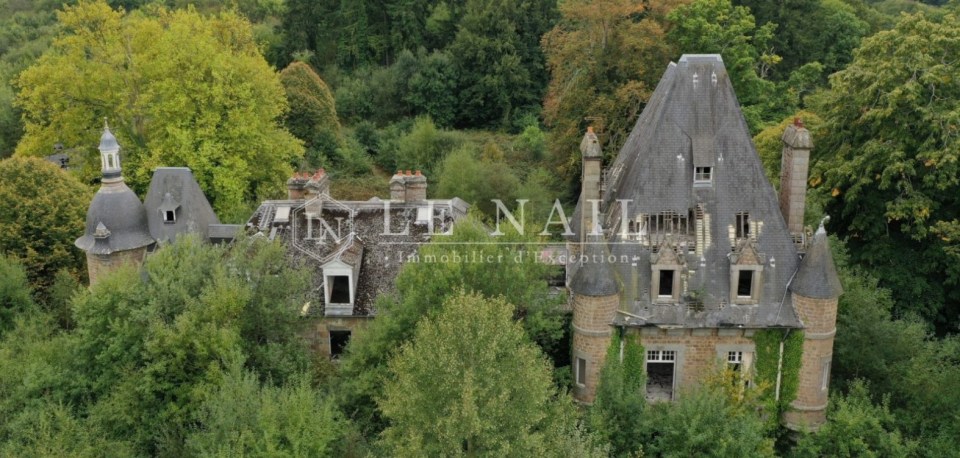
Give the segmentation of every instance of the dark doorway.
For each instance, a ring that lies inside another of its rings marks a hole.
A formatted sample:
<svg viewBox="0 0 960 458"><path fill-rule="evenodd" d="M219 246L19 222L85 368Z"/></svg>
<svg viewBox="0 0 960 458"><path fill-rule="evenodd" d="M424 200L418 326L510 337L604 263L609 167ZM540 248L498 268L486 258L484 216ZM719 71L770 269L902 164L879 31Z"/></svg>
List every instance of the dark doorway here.
<svg viewBox="0 0 960 458"><path fill-rule="evenodd" d="M329 331L330 337L330 350L331 358L337 359L342 355L351 337L351 331L348 330L344 331L336 331L332 330Z"/></svg>
<svg viewBox="0 0 960 458"><path fill-rule="evenodd" d="M345 276L333 276L331 279L331 289L330 302L333 304L350 304L349 277Z"/></svg>

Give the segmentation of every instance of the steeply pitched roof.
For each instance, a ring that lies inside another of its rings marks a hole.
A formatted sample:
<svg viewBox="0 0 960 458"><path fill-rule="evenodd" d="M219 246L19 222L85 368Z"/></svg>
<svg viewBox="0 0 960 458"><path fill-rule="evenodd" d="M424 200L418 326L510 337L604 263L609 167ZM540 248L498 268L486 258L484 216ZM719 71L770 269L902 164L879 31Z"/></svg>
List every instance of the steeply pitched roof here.
<svg viewBox="0 0 960 458"><path fill-rule="evenodd" d="M219 221L210 204L189 168L181 167L162 167L155 170L144 203L147 213L151 235L160 242L168 242L174 240L177 235L189 232L198 234L206 240L210 235L209 230L210 225L218 225ZM164 212L168 210L173 211L176 219L172 222L164 222Z"/></svg>
<svg viewBox="0 0 960 458"><path fill-rule="evenodd" d="M576 294L594 297L616 295L620 290L617 280L617 272L609 262L609 252L606 247L606 243L600 235L590 235L583 253L582 261L571 282L570 289Z"/></svg>
<svg viewBox="0 0 960 458"><path fill-rule="evenodd" d="M95 195L87 211L85 234L76 240L75 246L89 253L105 255L115 252L129 250L151 245L154 241L149 232L147 217L144 207L134 192L121 180L110 183L104 183ZM101 224L110 234L99 242L95 236L97 229Z"/></svg>
<svg viewBox="0 0 960 458"><path fill-rule="evenodd" d="M633 314L645 318L645 323L689 327L796 327L800 325L786 292L788 282L798 266L797 252L779 209L776 193L765 176L723 62L719 55L685 55L675 64L671 63L616 159L608 169L602 221L610 237L610 251L618 260L616 267L624 281L623 308ZM703 303L702 312L683 305L661 305L650 302L651 253L657 246L656 242L642 243L635 237L620 237L621 210L628 221L638 216L671 213L687 218L690 225L701 224L707 236L699 248L685 240L686 246L676 245L685 262L681 275L685 277L687 291L698 291ZM748 212L750 222L763 224L752 227L754 242L762 264L759 304L731 305L731 262L729 256L737 245L729 241L739 212ZM711 182L707 185L694 185L694 167L711 167ZM631 201L625 210L618 204L617 199Z"/></svg>
<svg viewBox="0 0 960 458"><path fill-rule="evenodd" d="M792 292L805 297L819 299L837 299L843 292L836 270L825 229L821 226L816 232L802 261L799 269L790 286Z"/></svg>

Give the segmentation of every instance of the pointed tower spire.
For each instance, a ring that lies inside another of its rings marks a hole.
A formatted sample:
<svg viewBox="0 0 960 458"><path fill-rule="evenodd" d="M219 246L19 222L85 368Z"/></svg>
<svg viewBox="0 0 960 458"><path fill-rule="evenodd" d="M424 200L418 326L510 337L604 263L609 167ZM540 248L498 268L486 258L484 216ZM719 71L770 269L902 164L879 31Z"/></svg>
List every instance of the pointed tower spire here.
<svg viewBox="0 0 960 458"><path fill-rule="evenodd" d="M121 169L119 151L120 153L120 147L117 140L110 130L107 122L107 118L104 118L104 130L98 148L101 155L103 178L104 182L122 181Z"/></svg>
<svg viewBox="0 0 960 458"><path fill-rule="evenodd" d="M802 261L795 278L790 286L790 291L805 297L817 299L837 299L843 292L832 256L824 224L830 217L825 217L820 223L819 227L814 235L807 252Z"/></svg>

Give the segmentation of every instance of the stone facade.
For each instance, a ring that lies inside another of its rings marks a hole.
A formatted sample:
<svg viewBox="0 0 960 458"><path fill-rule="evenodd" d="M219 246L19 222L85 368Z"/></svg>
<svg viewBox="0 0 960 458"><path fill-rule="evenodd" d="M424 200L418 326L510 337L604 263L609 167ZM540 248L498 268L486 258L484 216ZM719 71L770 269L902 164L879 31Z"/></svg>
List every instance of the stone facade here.
<svg viewBox="0 0 960 458"><path fill-rule="evenodd" d="M723 363L726 351L737 351L755 353L755 345L752 339L753 330L735 329L673 329L669 330L648 327L639 329L641 343L646 351L655 350L671 350L676 352L675 371L674 376L676 389L680 391L697 385L702 382L704 377L715 372L719 365Z"/></svg>
<svg viewBox="0 0 960 458"><path fill-rule="evenodd" d="M304 336L310 346L311 350L317 354L326 357L331 357L331 331L350 331L352 339L368 325L372 317L368 316L347 316L343 317L336 317L314 318L310 320L309 326L305 329Z"/></svg>
<svg viewBox="0 0 960 458"><path fill-rule="evenodd" d="M572 333L574 384L573 394L575 399L588 405L593 402L599 378L600 370L604 362L614 329L610 324L619 305L619 295L613 295L596 297L574 294L573 299L573 308ZM585 374L578 374L578 359L585 360Z"/></svg>
<svg viewBox="0 0 960 458"><path fill-rule="evenodd" d="M784 414L784 423L793 430L817 430L826 420L826 409L828 401L830 369L832 361L832 350L836 331L837 299L815 299L793 294L793 302L805 326L803 349L797 397L791 404L792 409Z"/></svg>
<svg viewBox="0 0 960 458"><path fill-rule="evenodd" d="M98 254L86 253L89 282L91 287L95 285L101 277L126 265L132 265L138 267L142 264L146 253L146 247L135 248L135 249L116 252L109 254Z"/></svg>

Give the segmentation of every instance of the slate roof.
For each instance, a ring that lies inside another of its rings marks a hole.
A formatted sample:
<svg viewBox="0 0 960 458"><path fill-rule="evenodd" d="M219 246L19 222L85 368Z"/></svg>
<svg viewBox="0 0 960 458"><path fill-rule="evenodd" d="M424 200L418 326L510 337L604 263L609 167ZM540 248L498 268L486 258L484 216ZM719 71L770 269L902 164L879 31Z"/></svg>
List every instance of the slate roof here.
<svg viewBox="0 0 960 458"><path fill-rule="evenodd" d="M616 295L620 290L617 279L617 273L613 266L607 262L610 254L602 237L598 235L591 235L588 239L580 264L570 284L570 290L577 294L595 297Z"/></svg>
<svg viewBox="0 0 960 458"><path fill-rule="evenodd" d="M843 292L836 270L825 229L822 224L815 233L798 271L790 286L791 291L804 297L819 299L837 299Z"/></svg>
<svg viewBox="0 0 960 458"><path fill-rule="evenodd" d="M76 240L75 246L89 253L104 255L119 251L129 250L151 245L155 242L150 234L146 212L138 197L123 181L104 183L95 195L88 209L84 235ZM98 242L94 236L100 224L110 233L107 238Z"/></svg>
<svg viewBox="0 0 960 458"><path fill-rule="evenodd" d="M386 234L384 202L377 198L366 201L337 201L321 194L322 206L311 200L279 200L263 202L246 223L248 232L282 240L290 258L295 262L302 262L310 266L314 276L309 309L305 312L310 315L324 315L324 302L321 266L337 258L349 265L360 262L359 278L352 316L375 316L374 302L377 296L394 291L394 281L408 255L416 253L419 247L431 239L426 224L418 224L417 220L428 207L427 202L390 202L389 221L390 234ZM457 198L449 200L432 200L435 222L434 232L442 232L457 219L465 216L470 205ZM323 227L316 219L308 227L306 214L309 208L321 208L321 216L328 227L340 236L340 244L331 238L321 242L319 234ZM342 250L342 243L347 243L352 232L357 242ZM312 238L308 233L308 228L314 232Z"/></svg>
<svg viewBox="0 0 960 458"><path fill-rule="evenodd" d="M610 253L619 260L615 265L624 285L619 324L688 327L801 327L786 290L788 283L798 267L798 254L780 211L776 194L766 177L722 60L719 55L685 55L675 64L670 64L615 161L608 167L601 219L610 243ZM671 212L688 217L698 209L707 217L701 220L708 234L707 243L693 251L695 244L675 247L685 263L680 275L687 277L685 291L699 290L702 294L702 308L692 306L692 302L682 297L678 306L650 303L651 259L657 247L656 243L642 244L634 238L620 236L620 207L616 199L631 199L626 211L627 218ZM752 305L730 305L732 243L728 239L738 212L748 212L750 221L763 223L754 233L754 243L762 268L759 303ZM693 184L694 166L712 167L712 183L705 186ZM579 217L573 216L573 231L579 231Z"/></svg>
<svg viewBox="0 0 960 458"><path fill-rule="evenodd" d="M162 243L173 241L179 235L185 233L197 233L205 240L211 237L210 225L219 225L220 223L209 202L199 186L190 169L185 167L161 167L154 170L150 185L144 203L146 209L150 232L153 238ZM175 219L173 223L164 222L163 212L167 210L175 211Z"/></svg>

